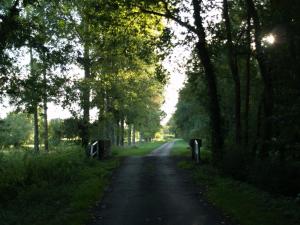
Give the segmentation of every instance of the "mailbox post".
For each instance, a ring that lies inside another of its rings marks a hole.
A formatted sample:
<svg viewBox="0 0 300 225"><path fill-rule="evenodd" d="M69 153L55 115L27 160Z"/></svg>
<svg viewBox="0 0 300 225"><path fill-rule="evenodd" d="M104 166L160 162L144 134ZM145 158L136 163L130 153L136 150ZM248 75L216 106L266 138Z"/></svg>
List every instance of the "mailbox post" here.
<svg viewBox="0 0 300 225"><path fill-rule="evenodd" d="M198 163L200 163L201 158L200 149L202 145L202 140L200 139L192 139L189 141L190 149L191 147L192 159L194 160Z"/></svg>

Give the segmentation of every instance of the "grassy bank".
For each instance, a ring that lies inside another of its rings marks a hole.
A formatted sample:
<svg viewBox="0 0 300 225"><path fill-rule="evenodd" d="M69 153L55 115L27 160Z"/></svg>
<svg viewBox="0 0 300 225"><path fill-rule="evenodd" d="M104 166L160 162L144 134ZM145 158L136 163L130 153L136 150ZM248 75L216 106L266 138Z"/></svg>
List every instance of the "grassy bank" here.
<svg viewBox="0 0 300 225"><path fill-rule="evenodd" d="M171 155L171 156L175 156L190 157L191 155L191 151L192 150L188 149L188 144L183 140L176 140L176 141L172 148Z"/></svg>
<svg viewBox="0 0 300 225"><path fill-rule="evenodd" d="M205 190L205 195L209 201L221 209L235 221L242 225L291 225L300 224L300 207L299 203L297 204L295 200L282 197L275 197L248 184L236 181L230 178L220 176L216 170L207 165L197 166L193 162L186 160L179 162L179 166L190 171L195 182Z"/></svg>
<svg viewBox="0 0 300 225"><path fill-rule="evenodd" d="M48 154L41 154L37 155L29 151L27 152L2 153L0 156L0 225L7 225L81 225L90 217L88 209L94 205L101 197L114 169L119 165L119 159L115 158L102 162L86 158L81 148L75 145L59 149Z"/></svg>
<svg viewBox="0 0 300 225"><path fill-rule="evenodd" d="M112 173L120 164L120 162L124 156L143 155L147 154L162 144L164 142L152 142L150 143L143 143L135 147L113 148L113 156L110 160L100 161L86 158L84 152L80 146L72 144L63 144L55 148L48 154L43 153L37 154L29 150L31 148L23 148L18 150L10 149L0 152L0 225L83 225L91 216L89 211L102 196L106 186L109 184Z"/></svg>
<svg viewBox="0 0 300 225"><path fill-rule="evenodd" d="M188 143L185 141L180 139L176 141L172 149L171 154L173 156L187 157L191 157L191 148L190 150ZM201 147L200 150L200 155L202 160L206 162L207 161L209 161L211 157L211 153L208 151L203 147Z"/></svg>
<svg viewBox="0 0 300 225"><path fill-rule="evenodd" d="M141 156L149 154L151 152L158 147L164 143L166 142L164 141L155 141L153 142L146 142L133 146L117 147L113 147L113 156L117 157L136 156Z"/></svg>

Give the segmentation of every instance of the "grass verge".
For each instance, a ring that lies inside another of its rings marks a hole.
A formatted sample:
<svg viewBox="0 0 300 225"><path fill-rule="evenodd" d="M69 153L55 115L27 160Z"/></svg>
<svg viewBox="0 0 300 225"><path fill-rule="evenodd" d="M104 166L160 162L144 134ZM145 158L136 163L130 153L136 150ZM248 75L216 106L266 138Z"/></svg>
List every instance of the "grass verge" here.
<svg viewBox="0 0 300 225"><path fill-rule="evenodd" d="M119 164L120 158L115 158L104 161L91 160L86 158L83 151L79 146L75 146L59 149L48 154L41 154L37 155L29 151L25 152L5 153L0 155L0 225L82 225L86 220L90 218L89 211L101 197L107 184L109 183L112 172Z"/></svg>
<svg viewBox="0 0 300 225"><path fill-rule="evenodd" d="M225 214L230 216L235 221L242 225L291 225L300 224L300 206L294 200L282 197L275 197L248 184L236 181L230 178L220 176L217 171L207 165L197 166L193 162L185 160L179 163L179 167L190 170L193 176L194 181L205 189L205 194L208 200L219 208L222 209Z"/></svg>
<svg viewBox="0 0 300 225"><path fill-rule="evenodd" d="M23 148L19 150L14 150L10 149L0 152L0 225L83 225L87 220L91 218L90 210L101 197L106 187L109 183L113 170L117 168L120 164L122 157L137 155L146 155L165 142L157 142L143 143L134 147L118 148L113 149L113 156L110 160L100 161L86 158L85 154L81 147L70 143L65 143L53 148L51 152L47 154L42 153L36 154L27 148Z"/></svg>
<svg viewBox="0 0 300 225"><path fill-rule="evenodd" d="M146 142L139 144L135 145L137 146L117 147L113 147L113 156L117 157L136 156L141 156L146 155L153 151L155 149L162 145L166 141L156 141L152 142Z"/></svg>
<svg viewBox="0 0 300 225"><path fill-rule="evenodd" d="M191 157L191 150L187 142L181 139L177 139L173 147L171 152L171 156L187 157ZM200 151L201 160L205 162L210 161L211 155L212 154L203 147L202 148L201 146Z"/></svg>
<svg viewBox="0 0 300 225"><path fill-rule="evenodd" d="M187 143L183 140L179 139L180 140L176 140L172 148L171 155L171 156L175 156L190 157L191 155L191 150L187 148L189 147Z"/></svg>

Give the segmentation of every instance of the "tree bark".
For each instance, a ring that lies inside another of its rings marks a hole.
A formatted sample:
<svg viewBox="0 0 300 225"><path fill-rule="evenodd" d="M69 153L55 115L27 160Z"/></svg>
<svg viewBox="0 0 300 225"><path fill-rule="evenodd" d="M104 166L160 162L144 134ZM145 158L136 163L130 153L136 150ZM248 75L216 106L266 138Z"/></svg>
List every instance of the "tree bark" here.
<svg viewBox="0 0 300 225"><path fill-rule="evenodd" d="M112 145L116 145L115 131L115 127L114 124L111 123L110 125L111 127L110 126L111 130L110 128L111 133L110 131L111 135L110 133L110 137L112 144Z"/></svg>
<svg viewBox="0 0 300 225"><path fill-rule="evenodd" d="M136 133L135 126L133 123L132 128L132 143L135 147L136 143Z"/></svg>
<svg viewBox="0 0 300 225"><path fill-rule="evenodd" d="M82 145L86 148L88 145L90 137L89 133L90 113L90 94L89 79L91 75L90 72L90 52L89 45L85 39L84 48L84 78L86 82L85 81L82 91L83 118L82 137Z"/></svg>
<svg viewBox="0 0 300 225"><path fill-rule="evenodd" d="M228 0L223 0L223 14L225 22L227 40L228 54L229 63L234 83L235 95L235 132L236 144L240 146L241 140L241 100L240 79L237 61L235 49L232 39L232 32L230 19L229 14Z"/></svg>
<svg viewBox="0 0 300 225"><path fill-rule="evenodd" d="M48 100L47 95L47 86L46 71L44 71L43 74L44 91L43 102L43 110L44 128L44 147L46 152L50 151L49 150L49 143L48 126L48 118L47 111L48 109L47 104Z"/></svg>
<svg viewBox="0 0 300 225"><path fill-rule="evenodd" d="M248 50L246 58L246 79L245 98L245 121L244 136L244 140L245 148L248 149L249 137L249 121L250 101L250 87L251 65L251 23L251 19L249 15L247 17L247 46Z"/></svg>
<svg viewBox="0 0 300 225"><path fill-rule="evenodd" d="M253 0L245 0L249 14L253 20L256 51L256 58L258 62L260 70L264 85L264 115L265 117L263 123L263 144L260 151L260 157L263 159L267 158L269 154L270 143L272 138L272 127L273 105L273 85L271 73L268 66L267 58L263 50L261 42L262 34L260 20L259 16L254 4Z"/></svg>
<svg viewBox="0 0 300 225"><path fill-rule="evenodd" d="M116 130L117 128L116 133L116 142L117 146L120 146L120 122L121 121L117 120L117 123Z"/></svg>
<svg viewBox="0 0 300 225"><path fill-rule="evenodd" d="M203 22L200 14L201 12L201 6L199 0L193 0L194 13L195 25L197 29L198 42L196 47L198 55L201 61L205 71L205 76L207 84L209 96L209 102L210 120L212 132L211 137L212 135L212 144L213 164L215 165L219 164L223 157L223 137L221 127L221 116L219 102L217 87L216 77L214 69L211 60L206 43L206 36L205 31L203 26Z"/></svg>
<svg viewBox="0 0 300 225"><path fill-rule="evenodd" d="M108 113L108 106L109 102L108 97L106 91L107 90L104 90L103 103L103 108L102 112L103 118L103 135L104 139L109 139L109 122L107 117Z"/></svg>
<svg viewBox="0 0 300 225"><path fill-rule="evenodd" d="M132 125L130 124L128 124L128 146L131 146L132 143L131 142L132 138L131 140L132 136Z"/></svg>
<svg viewBox="0 0 300 225"><path fill-rule="evenodd" d="M261 148L262 144L261 142L263 141L261 135L261 131L262 125L261 127L262 117L262 112L263 102L263 98L259 103L258 107L257 116L257 121L256 134L256 138L255 147L254 145L252 156L253 154L253 158L256 158L258 150L259 149Z"/></svg>
<svg viewBox="0 0 300 225"><path fill-rule="evenodd" d="M139 143L141 144L143 140L143 136L142 132L139 132Z"/></svg>
<svg viewBox="0 0 300 225"><path fill-rule="evenodd" d="M39 131L38 116L38 107L36 104L34 107L34 150L37 154L39 151Z"/></svg>
<svg viewBox="0 0 300 225"><path fill-rule="evenodd" d="M34 125L34 150L37 154L39 151L39 133L38 116L38 103L36 101L38 100L35 100L34 104L33 102L33 107ZM33 50L31 46L30 48L30 72L32 77L34 72L33 63Z"/></svg>
<svg viewBox="0 0 300 225"><path fill-rule="evenodd" d="M124 145L125 134L125 130L124 126L125 124L124 119L122 116L121 123L121 141L120 139L121 143L122 148Z"/></svg>

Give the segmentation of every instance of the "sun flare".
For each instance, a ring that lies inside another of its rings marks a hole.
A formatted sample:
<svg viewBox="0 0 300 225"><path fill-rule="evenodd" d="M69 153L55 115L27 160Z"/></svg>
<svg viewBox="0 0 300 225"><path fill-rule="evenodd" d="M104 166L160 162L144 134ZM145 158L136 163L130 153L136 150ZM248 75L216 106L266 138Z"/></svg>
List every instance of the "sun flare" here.
<svg viewBox="0 0 300 225"><path fill-rule="evenodd" d="M263 39L264 42L272 45L273 44L276 42L276 39L274 35L272 34L268 34L270 35L265 36Z"/></svg>

